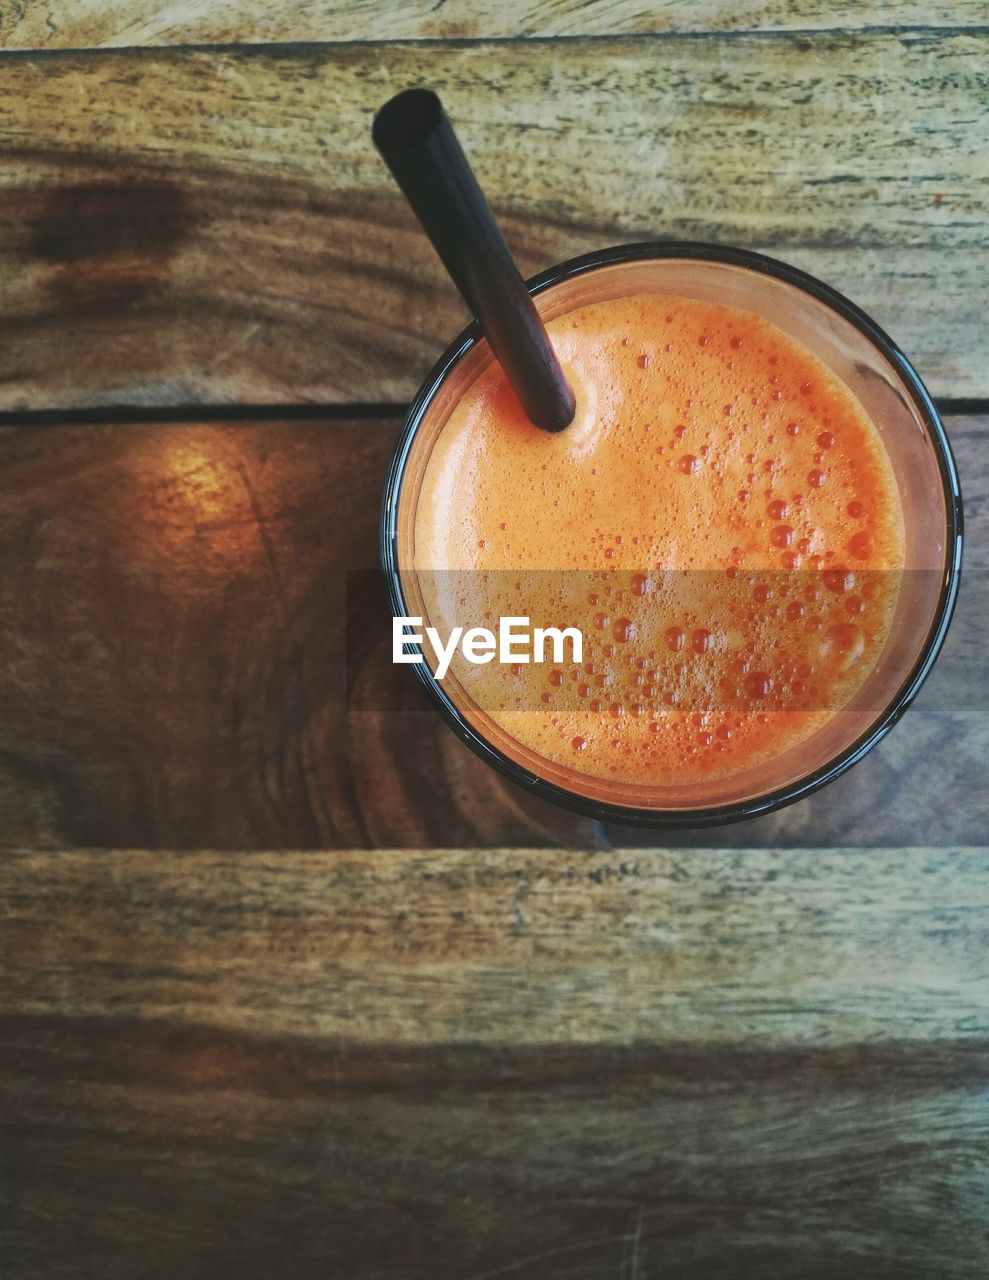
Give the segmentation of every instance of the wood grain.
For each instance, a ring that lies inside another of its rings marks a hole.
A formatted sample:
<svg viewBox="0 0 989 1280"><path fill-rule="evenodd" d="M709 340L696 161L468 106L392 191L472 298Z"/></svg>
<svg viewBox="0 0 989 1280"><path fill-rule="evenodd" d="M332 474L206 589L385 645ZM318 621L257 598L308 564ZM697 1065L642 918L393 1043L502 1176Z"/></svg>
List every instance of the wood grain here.
<svg viewBox="0 0 989 1280"><path fill-rule="evenodd" d="M0 8L0 47L21 50L218 43L262 43L286 41L403 40L648 34L737 30L798 31L835 28L901 27L963 27L988 25L983 0L956 0L934 7L916 0L850 6L838 0L694 0L604 0L412 0L367 0L357 5L336 0L291 0L275 5L258 0L172 0L168 4L146 0L64 0L55 8L46 0L22 0Z"/></svg>
<svg viewBox="0 0 989 1280"><path fill-rule="evenodd" d="M48 1274L69 1277L346 1277L350 1280L646 1277L977 1277L989 1263L989 1045L989 865L985 849L915 851L536 853L531 851L307 854L5 853L0 860L2 1094L1 1253L10 1280Z"/></svg>
<svg viewBox="0 0 989 1280"><path fill-rule="evenodd" d="M989 170L989 33L965 32L810 33L795 39L747 35L471 44L294 46L276 49L80 54L11 59L4 65L0 221L4 250L0 305L0 408L111 403L405 401L464 319L463 309L368 141L371 113L394 89L425 81L440 90L526 273L596 246L658 236L721 240L772 252L843 288L895 335L938 395L958 398L989 394L982 301L989 285L987 198Z"/></svg>
<svg viewBox="0 0 989 1280"><path fill-rule="evenodd" d="M8 851L0 859L0 894L5 952L0 1010L34 1018L129 1019L197 1026L282 1040L359 1045L733 1045L762 1050L908 1042L982 1045L989 1035L989 862L984 847L899 850L715 850L663 851L483 850L294 852Z"/></svg>
<svg viewBox="0 0 989 1280"><path fill-rule="evenodd" d="M390 617L376 567L378 504L397 423L369 420L205 425L8 428L0 432L0 831L8 841L34 847L275 848L656 843L656 835L596 825L535 799L494 773L442 724L407 671L390 664ZM981 842L989 825L989 796L984 785L989 737L989 681L984 637L989 623L988 420L961 416L949 422L968 501L968 564L958 613L934 673L908 717L861 765L819 795L763 820L708 832L686 831L666 838L674 843L799 845Z"/></svg>

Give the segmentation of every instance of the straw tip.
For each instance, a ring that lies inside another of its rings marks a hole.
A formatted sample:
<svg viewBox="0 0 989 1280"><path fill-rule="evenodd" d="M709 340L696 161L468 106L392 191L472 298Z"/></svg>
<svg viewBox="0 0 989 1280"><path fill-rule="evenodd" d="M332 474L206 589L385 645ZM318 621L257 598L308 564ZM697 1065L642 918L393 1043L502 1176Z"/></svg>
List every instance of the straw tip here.
<svg viewBox="0 0 989 1280"><path fill-rule="evenodd" d="M437 94L432 90L420 87L403 90L388 101L377 111L372 124L372 139L379 151L384 152L408 150L422 144L439 125L444 115L444 108Z"/></svg>
<svg viewBox="0 0 989 1280"><path fill-rule="evenodd" d="M561 378L554 398L548 402L544 400L526 410L534 425L552 434L561 433L574 423L577 408L576 399L573 389L565 379Z"/></svg>

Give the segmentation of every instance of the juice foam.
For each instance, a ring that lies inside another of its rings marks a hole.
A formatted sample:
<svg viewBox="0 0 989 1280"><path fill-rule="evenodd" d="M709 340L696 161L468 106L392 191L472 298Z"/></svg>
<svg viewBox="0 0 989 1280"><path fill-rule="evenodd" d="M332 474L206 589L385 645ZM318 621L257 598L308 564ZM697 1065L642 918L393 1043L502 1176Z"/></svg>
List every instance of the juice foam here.
<svg viewBox="0 0 989 1280"><path fill-rule="evenodd" d="M677 297L646 294L590 304L552 320L547 329L578 399L574 423L555 437L530 425L496 363L476 378L439 434L425 471L416 511L414 563L430 622L446 632L454 625L495 627L501 615L527 615L538 626L578 626L585 639L580 664L474 666L458 658L450 671L462 690L511 737L542 757L600 779L671 785L730 775L784 753L841 710L865 680L889 633L904 555L903 519L895 481L880 435L852 394L811 354L763 318L731 308Z"/></svg>

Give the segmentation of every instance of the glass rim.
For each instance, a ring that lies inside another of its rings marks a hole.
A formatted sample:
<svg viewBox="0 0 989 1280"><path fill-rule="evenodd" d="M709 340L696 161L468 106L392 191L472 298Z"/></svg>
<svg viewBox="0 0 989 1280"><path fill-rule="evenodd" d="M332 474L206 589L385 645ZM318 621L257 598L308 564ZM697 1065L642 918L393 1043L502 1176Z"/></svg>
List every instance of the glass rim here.
<svg viewBox="0 0 989 1280"><path fill-rule="evenodd" d="M485 762L534 795L592 819L642 827L674 829L717 826L777 811L819 790L859 762L886 735L916 697L941 651L957 600L961 568L963 536L962 498L957 470L944 427L933 400L913 366L894 341L869 316L837 290L796 267L755 251L703 242L664 240L631 243L592 251L548 268L525 282L534 296L577 276L619 264L660 259L683 260L735 266L780 280L821 302L856 328L892 366L927 432L941 479L946 514L945 553L940 591L932 623L917 658L894 695L859 738L817 769L776 789L744 800L702 808L652 809L593 799L540 777L496 748L474 727L446 693L426 662L409 665L447 724ZM393 616L407 616L397 554L397 514L401 485L413 440L437 392L452 369L484 338L477 320L465 328L445 350L420 387L406 415L387 472L379 528L381 561Z"/></svg>

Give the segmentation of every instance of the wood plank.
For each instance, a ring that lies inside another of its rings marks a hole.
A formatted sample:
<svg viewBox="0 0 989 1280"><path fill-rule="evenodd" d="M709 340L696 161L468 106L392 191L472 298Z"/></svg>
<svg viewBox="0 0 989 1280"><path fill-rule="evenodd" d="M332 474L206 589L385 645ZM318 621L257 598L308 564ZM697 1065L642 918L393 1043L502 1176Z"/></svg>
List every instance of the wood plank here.
<svg viewBox="0 0 989 1280"><path fill-rule="evenodd" d="M596 246L663 235L743 244L791 260L845 290L895 335L938 396L988 395L981 300L989 287L986 233L989 165L989 33L808 34L794 40L756 35L458 45L385 45L24 57L4 64L0 222L4 257L0 298L0 408L110 403L406 401L465 315L369 142L370 114L396 88L426 81L441 90L526 273Z"/></svg>
<svg viewBox="0 0 989 1280"><path fill-rule="evenodd" d="M0 1237L8 1280L99 1276L101 1280L291 1276L296 1280L546 1280L648 1277L831 1280L838 1274L888 1280L972 1280L986 1273L987 1054L958 1049L890 1055L874 1050L786 1055L728 1053L714 1061L582 1049L562 1057L451 1051L434 1057L389 1050L368 1060L328 1049L320 1054L208 1034L160 1032L140 1022L118 1033L87 1023L4 1031L17 1074L5 1087L3 1133L12 1207Z"/></svg>
<svg viewBox="0 0 989 1280"><path fill-rule="evenodd" d="M0 858L0 906L5 948L0 1012L44 1019L138 1020L325 1045L557 1045L744 1046L764 1050L912 1042L983 1046L989 1038L989 860L986 848L799 850L526 850L279 852L29 851L9 849Z"/></svg>
<svg viewBox="0 0 989 1280"><path fill-rule="evenodd" d="M347 574L377 565L377 511L397 424L356 421L205 426L8 429L0 432L0 548L0 811L5 838L33 843L129 844L143 830L150 844L233 847L376 844L405 820L428 841L469 840L485 829L489 807L497 815L494 838L557 840L577 821L513 793L474 759L457 766L458 746L414 688L402 682L395 720L406 742L438 743L434 759L419 763L435 781L445 776L450 748L461 796L427 806L401 794L413 775L381 794L378 736L369 736L359 711L349 734L346 707ZM375 631L388 629L383 590L366 576L351 608Z"/></svg>
<svg viewBox="0 0 989 1280"><path fill-rule="evenodd" d="M975 1277L989 1265L989 1056L988 851L956 850L613 854L498 852L188 855L6 852L0 860L1 1006L0 1253L10 1280L99 1275L104 1280L211 1275L483 1280L500 1275L585 1280L663 1275L747 1277Z"/></svg>
<svg viewBox="0 0 989 1280"><path fill-rule="evenodd" d="M987 16L983 0L952 0L935 8L918 0L905 0L850 6L838 0L767 0L662 0L648 5L641 0L447 0L367 0L358 6L337 0L293 0L273 6L260 0L173 0L165 4L136 0L65 0L55 9L40 0L6 6L0 17L0 47L11 49L56 49L98 47L390 39L405 40L650 34L739 30L798 31L839 28L986 26Z"/></svg>
<svg viewBox="0 0 989 1280"><path fill-rule="evenodd" d="M596 825L535 799L491 771L442 724L407 671L390 664L390 622L376 565L378 505L396 422L274 422L226 425L5 428L0 434L0 828L6 841L32 847L250 848L654 844L657 835ZM906 720L858 767L820 794L773 816L728 828L667 835L669 843L798 845L981 842L989 825L989 795L985 789L989 687L985 643L989 604L986 418L959 417L949 422L968 501L968 556L961 602L938 666Z"/></svg>

